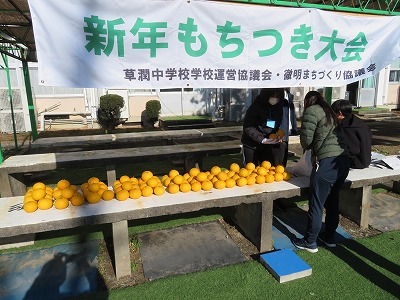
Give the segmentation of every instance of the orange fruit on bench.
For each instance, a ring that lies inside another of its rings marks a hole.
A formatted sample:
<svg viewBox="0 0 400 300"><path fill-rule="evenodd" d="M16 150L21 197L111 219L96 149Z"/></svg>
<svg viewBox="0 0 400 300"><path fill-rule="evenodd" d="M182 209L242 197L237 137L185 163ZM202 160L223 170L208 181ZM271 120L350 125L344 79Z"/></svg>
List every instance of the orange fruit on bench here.
<svg viewBox="0 0 400 300"><path fill-rule="evenodd" d="M276 180L275 179L274 175L270 174L269 174L265 176L265 182L268 183L272 183Z"/></svg>
<svg viewBox="0 0 400 300"><path fill-rule="evenodd" d="M55 200L56 199L62 195L62 190L57 190L53 192L52 196Z"/></svg>
<svg viewBox="0 0 400 300"><path fill-rule="evenodd" d="M139 188L136 188L132 189L129 193L129 197L132 199L137 199L141 197L142 195L142 193L140 189Z"/></svg>
<svg viewBox="0 0 400 300"><path fill-rule="evenodd" d="M167 191L172 194L175 194L179 192L179 185L172 183L171 182L168 186Z"/></svg>
<svg viewBox="0 0 400 300"><path fill-rule="evenodd" d="M228 178L225 182L226 189L227 188L231 188L235 186L236 186L236 181L234 179L230 178Z"/></svg>
<svg viewBox="0 0 400 300"><path fill-rule="evenodd" d="M191 184L191 189L193 192L197 192L201 190L201 183L196 180L196 181L193 182L193 180Z"/></svg>
<svg viewBox="0 0 400 300"><path fill-rule="evenodd" d="M189 171L189 175L193 177L197 176L200 172L200 171L199 169L194 167L195 168L191 168Z"/></svg>
<svg viewBox="0 0 400 300"><path fill-rule="evenodd" d="M80 206L84 204L84 197L79 193L75 193L73 197L70 200L71 204L74 206Z"/></svg>
<svg viewBox="0 0 400 300"><path fill-rule="evenodd" d="M247 163L245 168L250 171L256 170L255 169L256 167L254 163L250 162L248 163Z"/></svg>
<svg viewBox="0 0 400 300"><path fill-rule="evenodd" d="M183 184L180 184L179 188L181 192L186 193L190 191L191 191L191 185L189 183L185 182L181 183Z"/></svg>
<svg viewBox="0 0 400 300"><path fill-rule="evenodd" d="M213 186L215 187L213 188L219 189L223 189L227 186L226 185L225 181L220 180L216 180L218 181L215 181Z"/></svg>
<svg viewBox="0 0 400 300"><path fill-rule="evenodd" d="M124 175L120 177L119 181L122 183L127 182L125 181L130 181L131 179L129 176L125 175Z"/></svg>
<svg viewBox="0 0 400 300"><path fill-rule="evenodd" d="M116 193L116 199L120 201L124 201L128 199L129 197L129 192L126 190L122 190Z"/></svg>
<svg viewBox="0 0 400 300"><path fill-rule="evenodd" d="M257 169L257 174L260 175L265 176L268 172L269 171L265 168L261 166L260 165Z"/></svg>
<svg viewBox="0 0 400 300"><path fill-rule="evenodd" d="M165 191L164 187L160 186L156 186L154 189L154 194L158 196L162 195L166 192Z"/></svg>
<svg viewBox="0 0 400 300"><path fill-rule="evenodd" d="M282 174L283 176L283 180L287 181L291 179L291 174L287 172L283 172Z"/></svg>
<svg viewBox="0 0 400 300"><path fill-rule="evenodd" d="M278 173L282 173L286 170L285 169L283 165L277 165L275 168L275 172Z"/></svg>
<svg viewBox="0 0 400 300"><path fill-rule="evenodd" d="M37 203L39 209L44 210L50 209L53 205L53 201L49 199L45 198L41 198L43 199L40 199Z"/></svg>
<svg viewBox="0 0 400 300"><path fill-rule="evenodd" d="M236 181L236 185L240 187L242 187L246 185L247 185L247 181L246 177L239 177Z"/></svg>
<svg viewBox="0 0 400 300"><path fill-rule="evenodd" d="M31 197L33 196L27 196L25 197L24 198L24 204L28 202L29 202L33 201L38 202Z"/></svg>
<svg viewBox="0 0 400 300"><path fill-rule="evenodd" d="M254 176L248 175L250 176L246 177L247 181L247 185L254 185L256 182L256 180Z"/></svg>
<svg viewBox="0 0 400 300"><path fill-rule="evenodd" d="M65 198L69 199L73 196L75 192L74 190L70 188L66 188L66 189L61 190L61 196Z"/></svg>
<svg viewBox="0 0 400 300"><path fill-rule="evenodd" d="M101 199L101 196L96 192L87 191L86 195L86 199L90 204L94 204L98 203Z"/></svg>
<svg viewBox="0 0 400 300"><path fill-rule="evenodd" d="M204 172L199 172L195 178L197 178L195 179L201 183L205 181L206 179L207 181L207 174Z"/></svg>
<svg viewBox="0 0 400 300"><path fill-rule="evenodd" d="M32 190L38 189L38 188L42 189L46 189L46 185L45 184L41 182L39 182L35 183L32 187Z"/></svg>
<svg viewBox="0 0 400 300"><path fill-rule="evenodd" d="M242 177L247 177L249 174L249 170L245 168L241 168L239 172L239 176Z"/></svg>
<svg viewBox="0 0 400 300"><path fill-rule="evenodd" d="M153 193L153 188L149 186L144 186L141 190L142 196L147 197L151 196Z"/></svg>
<svg viewBox="0 0 400 300"><path fill-rule="evenodd" d="M24 202L23 208L26 212L30 213L36 211L38 207L38 205L36 201L30 201L25 203Z"/></svg>
<svg viewBox="0 0 400 300"><path fill-rule="evenodd" d="M202 188L204 191L208 191L212 189L213 187L213 183L211 181L207 180L206 180L202 182Z"/></svg>
<svg viewBox="0 0 400 300"><path fill-rule="evenodd" d="M153 177L153 173L150 171L144 171L143 173L142 171L141 179L145 182L152 177Z"/></svg>
<svg viewBox="0 0 400 300"><path fill-rule="evenodd" d="M271 163L268 161L263 161L261 164L261 166L268 170L269 169L271 168Z"/></svg>
<svg viewBox="0 0 400 300"><path fill-rule="evenodd" d="M177 175L172 179L173 183L174 183L178 185L182 184L184 180L183 176L181 175Z"/></svg>
<svg viewBox="0 0 400 300"><path fill-rule="evenodd" d="M223 172L218 173L217 176L218 180L223 181L225 181L228 177L227 173L226 173L222 171Z"/></svg>
<svg viewBox="0 0 400 300"><path fill-rule="evenodd" d="M232 163L230 166L230 170L236 172L234 173L238 173L240 169L240 168L239 164L235 163Z"/></svg>
<svg viewBox="0 0 400 300"><path fill-rule="evenodd" d="M56 209L64 209L68 207L69 205L69 200L67 198L63 197L60 197L55 200L54 205Z"/></svg>
<svg viewBox="0 0 400 300"><path fill-rule="evenodd" d="M69 187L70 186L70 182L68 180L64 179L63 179L59 181L58 180L57 187L57 188L61 190Z"/></svg>
<svg viewBox="0 0 400 300"><path fill-rule="evenodd" d="M102 194L102 196L101 194L103 200L108 201L113 199L114 197L114 192L111 190L105 190Z"/></svg>
<svg viewBox="0 0 400 300"><path fill-rule="evenodd" d="M121 186L122 189L128 191L130 191L133 187L133 185L130 180L126 180L128 181L124 181Z"/></svg>
<svg viewBox="0 0 400 300"><path fill-rule="evenodd" d="M88 184L99 183L100 182L99 178L95 177L90 177L92 178L89 178L87 182Z"/></svg>
<svg viewBox="0 0 400 300"><path fill-rule="evenodd" d="M47 192L43 189L38 188L38 189L33 190L31 195L33 199L38 201L39 200L45 197L46 193Z"/></svg>
<svg viewBox="0 0 400 300"><path fill-rule="evenodd" d="M221 172L221 168L218 166L213 166L210 171L211 174L216 175Z"/></svg>
<svg viewBox="0 0 400 300"><path fill-rule="evenodd" d="M258 175L256 178L256 182L257 184L261 184L265 183L265 175Z"/></svg>
<svg viewBox="0 0 400 300"><path fill-rule="evenodd" d="M168 174L170 178L174 178L175 176L179 175L179 171L178 171L174 169L170 170Z"/></svg>
<svg viewBox="0 0 400 300"><path fill-rule="evenodd" d="M92 192L97 192L100 188L100 184L98 183L91 183L93 184L89 184L89 190Z"/></svg>
<svg viewBox="0 0 400 300"><path fill-rule="evenodd" d="M283 180L283 176L282 173L275 173L274 177L276 182L282 181Z"/></svg>

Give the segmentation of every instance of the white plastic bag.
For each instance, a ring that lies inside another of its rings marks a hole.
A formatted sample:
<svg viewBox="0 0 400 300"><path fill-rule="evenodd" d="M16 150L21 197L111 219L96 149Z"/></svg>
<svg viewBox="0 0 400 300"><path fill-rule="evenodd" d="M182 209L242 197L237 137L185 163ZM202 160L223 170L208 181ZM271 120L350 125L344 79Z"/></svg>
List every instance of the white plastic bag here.
<svg viewBox="0 0 400 300"><path fill-rule="evenodd" d="M313 167L311 157L311 150L306 150L303 154L299 160L293 167L293 173L297 175L300 175L310 177L311 173Z"/></svg>

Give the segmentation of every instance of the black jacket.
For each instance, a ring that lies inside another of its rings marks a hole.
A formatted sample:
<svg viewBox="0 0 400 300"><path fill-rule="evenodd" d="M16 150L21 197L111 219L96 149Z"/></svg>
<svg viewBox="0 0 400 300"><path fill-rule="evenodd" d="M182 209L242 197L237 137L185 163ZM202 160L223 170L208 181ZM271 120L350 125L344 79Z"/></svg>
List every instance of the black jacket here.
<svg viewBox="0 0 400 300"><path fill-rule="evenodd" d="M283 104L281 100L275 105L273 106L268 103L268 99L263 98L259 95L249 107L244 118L243 125L243 132L241 141L245 145L252 147L259 145L264 138L268 138L269 134L274 133L280 128L283 114ZM268 119L276 121L274 128L267 127L266 123Z"/></svg>
<svg viewBox="0 0 400 300"><path fill-rule="evenodd" d="M361 169L366 168L370 165L371 161L371 154L372 134L370 128L360 119L353 114L348 117L342 120L340 125L342 128L342 133L349 150L350 158L350 167L356 169Z"/></svg>

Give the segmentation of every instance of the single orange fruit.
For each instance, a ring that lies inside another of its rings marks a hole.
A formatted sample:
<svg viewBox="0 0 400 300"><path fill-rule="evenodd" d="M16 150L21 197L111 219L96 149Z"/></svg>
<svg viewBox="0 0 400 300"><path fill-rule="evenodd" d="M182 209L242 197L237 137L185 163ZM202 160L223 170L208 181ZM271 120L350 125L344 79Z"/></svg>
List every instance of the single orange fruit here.
<svg viewBox="0 0 400 300"><path fill-rule="evenodd" d="M221 172L221 168L218 166L213 166L210 171L211 174L216 175Z"/></svg>
<svg viewBox="0 0 400 300"><path fill-rule="evenodd" d="M235 186L236 186L236 181L234 180L235 179L229 178L225 181L226 188L231 188Z"/></svg>
<svg viewBox="0 0 400 300"><path fill-rule="evenodd" d="M275 168L275 172L278 173L282 173L286 170L285 169L283 165L277 165Z"/></svg>
<svg viewBox="0 0 400 300"><path fill-rule="evenodd" d="M217 189L223 189L227 186L226 185L225 181L219 180L218 180L215 182L214 183L213 187Z"/></svg>
<svg viewBox="0 0 400 300"><path fill-rule="evenodd" d="M153 173L150 171L144 171L143 173L142 171L141 179L146 182L146 181L152 177L153 177Z"/></svg>
<svg viewBox="0 0 400 300"><path fill-rule="evenodd" d="M277 134L273 133L272 132L269 136L270 139L274 139L274 140L278 138Z"/></svg>
<svg viewBox="0 0 400 300"><path fill-rule="evenodd" d="M24 201L23 202L24 204L28 202L29 202L33 201L38 202L31 197L33 196L26 196L28 197L24 197Z"/></svg>
<svg viewBox="0 0 400 300"><path fill-rule="evenodd" d="M87 191L86 195L86 199L90 204L94 204L99 202L101 200L101 196L96 192Z"/></svg>
<svg viewBox="0 0 400 300"><path fill-rule="evenodd" d="M291 179L291 174L287 172L283 172L282 174L283 176L283 180L287 181Z"/></svg>
<svg viewBox="0 0 400 300"><path fill-rule="evenodd" d="M59 181L58 181L57 185L58 189L64 189L69 187L70 186L70 182L68 180L64 179L63 179Z"/></svg>
<svg viewBox="0 0 400 300"><path fill-rule="evenodd" d="M100 182L99 178L95 177L90 177L92 178L89 178L87 182L88 184L99 183Z"/></svg>
<svg viewBox="0 0 400 300"><path fill-rule="evenodd" d="M239 172L239 176L242 177L247 177L249 174L249 170L245 168L241 168Z"/></svg>
<svg viewBox="0 0 400 300"><path fill-rule="evenodd" d="M178 171L174 169L170 170L168 174L170 178L174 178L175 176L179 175L179 171Z"/></svg>
<svg viewBox="0 0 400 300"><path fill-rule="evenodd" d="M30 213L36 211L38 207L38 203L35 201L30 201L25 203L24 202L23 208L26 212Z"/></svg>
<svg viewBox="0 0 400 300"><path fill-rule="evenodd" d="M155 176L151 177L149 180L148 178L147 185L153 188L157 186L159 182L159 179L156 177Z"/></svg>
<svg viewBox="0 0 400 300"><path fill-rule="evenodd" d="M84 198L81 194L77 193L70 199L70 201L73 206L80 206L84 204Z"/></svg>
<svg viewBox="0 0 400 300"><path fill-rule="evenodd" d="M164 194L165 192L165 191L164 187L160 186L156 186L155 188L154 186L154 191L153 191L155 195L159 196Z"/></svg>
<svg viewBox="0 0 400 300"><path fill-rule="evenodd" d="M261 184L265 183L265 176L261 175L258 175L256 178L256 182L257 184Z"/></svg>
<svg viewBox="0 0 400 300"><path fill-rule="evenodd" d="M275 179L274 175L269 174L265 176L265 182L268 183L272 183L276 180Z"/></svg>
<svg viewBox="0 0 400 300"><path fill-rule="evenodd" d="M172 180L175 184L179 185L183 183L184 179L182 175L176 175Z"/></svg>
<svg viewBox="0 0 400 300"><path fill-rule="evenodd" d="M256 182L256 180L254 176L248 175L250 176L246 177L247 181L247 185L254 185Z"/></svg>
<svg viewBox="0 0 400 300"><path fill-rule="evenodd" d="M265 176L268 172L269 171L265 168L261 166L257 169L257 174L260 175Z"/></svg>
<svg viewBox="0 0 400 300"><path fill-rule="evenodd" d="M39 200L45 197L46 193L45 189L38 188L38 189L33 190L31 195L33 199L38 201Z"/></svg>
<svg viewBox="0 0 400 300"><path fill-rule="evenodd" d="M139 188L136 188L132 189L129 193L129 197L133 199L137 199L141 197L142 196L142 192Z"/></svg>
<svg viewBox="0 0 400 300"><path fill-rule="evenodd" d="M43 199L40 199L37 203L39 209L44 210L50 209L53 205L53 201L49 199L45 198L41 198Z"/></svg>
<svg viewBox="0 0 400 300"><path fill-rule="evenodd" d="M240 169L240 168L239 164L235 163L232 163L230 166L230 170L236 173L238 173Z"/></svg>
<svg viewBox="0 0 400 300"><path fill-rule="evenodd" d="M68 207L69 205L69 200L67 198L63 197L60 197L55 200L54 205L56 209L64 209Z"/></svg>
<svg viewBox="0 0 400 300"><path fill-rule="evenodd" d="M174 194L178 193L180 189L179 190L179 185L173 184L175 183L170 183L168 186L167 191L172 194Z"/></svg>
<svg viewBox="0 0 400 300"><path fill-rule="evenodd" d="M126 190L122 190L116 193L116 199L120 201L124 201L128 199L129 197L129 192Z"/></svg>
<svg viewBox="0 0 400 300"><path fill-rule="evenodd" d="M262 167L268 170L269 169L271 168L271 163L268 161L263 161L261 164Z"/></svg>
<svg viewBox="0 0 400 300"><path fill-rule="evenodd" d="M142 196L147 197L151 196L153 193L153 188L149 186L144 186L141 190Z"/></svg>
<svg viewBox="0 0 400 300"><path fill-rule="evenodd" d="M245 168L250 171L254 170L256 167L254 163L252 162L248 162L250 163L247 163Z"/></svg>
<svg viewBox="0 0 400 300"><path fill-rule="evenodd" d="M126 180L128 181L124 181L121 186L122 189L128 191L130 191L133 187L133 185L130 180Z"/></svg>
<svg viewBox="0 0 400 300"><path fill-rule="evenodd" d="M206 180L207 180L207 176L209 176L204 172L199 172L195 178L196 178L196 180L202 183L203 182Z"/></svg>
<svg viewBox="0 0 400 300"><path fill-rule="evenodd" d="M240 187L242 187L246 185L247 185L247 179L244 177L239 177L236 181L236 185Z"/></svg>
<svg viewBox="0 0 400 300"><path fill-rule="evenodd" d="M197 168L191 168L189 171L190 176L194 177L197 176L198 173L200 173L200 170Z"/></svg>
<svg viewBox="0 0 400 300"><path fill-rule="evenodd" d="M89 184L89 190L92 192L97 192L100 188L100 184L98 183L91 183L93 184Z"/></svg>
<svg viewBox="0 0 400 300"><path fill-rule="evenodd" d="M32 187L32 190L39 189L37 188L44 189L46 190L46 186L45 184L41 182L39 182L35 183Z"/></svg>
<svg viewBox="0 0 400 300"><path fill-rule="evenodd" d="M208 191L212 189L213 187L213 183L211 181L207 180L206 180L202 182L202 188L204 191Z"/></svg>
<svg viewBox="0 0 400 300"><path fill-rule="evenodd" d="M131 181L131 178L130 177L126 175L122 175L119 179L120 182L123 183L127 181Z"/></svg>
<svg viewBox="0 0 400 300"><path fill-rule="evenodd" d="M108 201L113 199L114 197L115 196L113 191L111 190L105 190L102 194L102 196L101 194L103 200Z"/></svg>
<svg viewBox="0 0 400 300"><path fill-rule="evenodd" d="M184 193L186 193L190 191L191 191L191 185L189 183L185 182L183 183L179 186L180 191Z"/></svg>
<svg viewBox="0 0 400 300"><path fill-rule="evenodd" d="M282 181L283 180L283 176L282 173L276 173L274 176L276 182Z"/></svg>
<svg viewBox="0 0 400 300"><path fill-rule="evenodd" d="M228 177L227 173L223 172L221 172L217 174L217 176L218 180L223 181L225 181Z"/></svg>
<svg viewBox="0 0 400 300"><path fill-rule="evenodd" d="M197 181L196 181L192 183L191 184L191 189L193 192L197 192L201 190L201 183Z"/></svg>
<svg viewBox="0 0 400 300"><path fill-rule="evenodd" d="M286 134L284 130L283 129L279 129L277 132L277 135L282 139Z"/></svg>
<svg viewBox="0 0 400 300"><path fill-rule="evenodd" d="M69 188L64 188L66 189L61 190L61 196L64 198L69 199L74 195L75 191L73 189Z"/></svg>

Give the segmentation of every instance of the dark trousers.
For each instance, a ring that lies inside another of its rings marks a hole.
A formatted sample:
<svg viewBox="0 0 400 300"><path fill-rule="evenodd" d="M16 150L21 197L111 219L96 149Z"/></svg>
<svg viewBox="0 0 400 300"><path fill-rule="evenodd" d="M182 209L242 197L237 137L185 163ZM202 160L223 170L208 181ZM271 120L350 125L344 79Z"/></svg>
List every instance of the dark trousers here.
<svg viewBox="0 0 400 300"><path fill-rule="evenodd" d="M349 172L349 160L347 156L339 156L337 157L326 158L319 161L318 165L313 168L310 178L310 195L308 216L307 231L305 237L308 244L315 244L322 224L323 211L324 207L326 211L325 222L325 235L330 238L334 235L339 223L339 191Z"/></svg>
<svg viewBox="0 0 400 300"><path fill-rule="evenodd" d="M243 145L243 155L244 165L252 161L256 166L260 165L264 161L269 161L272 166L282 165L286 167L287 158L288 154L288 145L285 141L277 144L271 145L264 145L262 144L256 147L250 147L246 145Z"/></svg>

